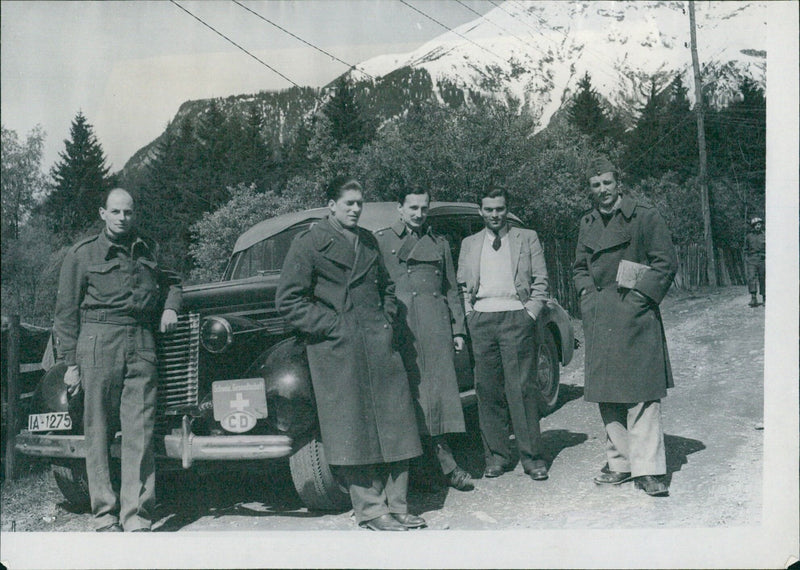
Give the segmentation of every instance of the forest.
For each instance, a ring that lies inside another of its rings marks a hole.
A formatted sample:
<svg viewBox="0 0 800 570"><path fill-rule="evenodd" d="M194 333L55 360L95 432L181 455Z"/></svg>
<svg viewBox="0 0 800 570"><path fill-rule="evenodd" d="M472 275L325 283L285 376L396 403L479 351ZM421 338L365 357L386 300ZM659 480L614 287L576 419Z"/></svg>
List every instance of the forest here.
<svg viewBox="0 0 800 570"><path fill-rule="evenodd" d="M42 170L42 145L45 135L38 125L24 136L2 127L2 312L20 314L24 321L46 326L51 324L60 264L70 244L101 229L98 210L104 191L120 185L136 195L140 230L159 241L164 264L181 272L188 284L219 279L235 239L247 226L280 213L324 205L322 189L329 178L346 172L363 182L368 200L394 200L398 190L409 185L428 188L435 200L475 202L477 193L488 184L503 184L511 194L511 210L543 238L554 295L568 310L573 307L569 272L580 215L591 207L583 173L591 156L606 153L621 171L625 191L656 206L667 221L680 256L686 256L703 242L696 117L680 76L659 90L654 82L633 126L626 126L594 89L587 73L576 92L542 131L519 101L451 98L444 105L426 100L415 101L407 111L384 120L360 101L355 87L341 78L289 134L279 138L265 128L264 109L254 104L243 113L224 113L222 100L211 100L203 113L180 120L163 134L143 170L111 173L89 118L77 112L57 162L46 175ZM741 283L741 250L749 218L765 214L766 99L762 88L746 78L739 86L740 96L725 108L704 111L712 229L718 267L729 283ZM699 275L678 282L686 287L705 284L697 260L681 266Z"/></svg>

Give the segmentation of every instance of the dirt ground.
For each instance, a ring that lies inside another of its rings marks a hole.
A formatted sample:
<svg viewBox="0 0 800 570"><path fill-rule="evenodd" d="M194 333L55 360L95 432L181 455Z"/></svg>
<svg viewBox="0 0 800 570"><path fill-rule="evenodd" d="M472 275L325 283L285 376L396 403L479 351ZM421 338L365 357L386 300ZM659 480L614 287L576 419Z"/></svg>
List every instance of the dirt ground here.
<svg viewBox="0 0 800 570"><path fill-rule="evenodd" d="M423 516L432 530L718 527L758 525L762 516L764 309L747 307L749 297L742 286L710 291L671 293L661 306L676 384L663 404L670 497L652 499L629 483L610 488L595 486L592 479L604 462L603 431L596 405L583 401L583 349L576 350L574 361L562 371L559 409L541 421L543 436L553 461L549 481L532 482L519 467L498 479L481 479L483 464L475 412L467 413L472 432L452 438L458 461L478 478L474 492L411 490L410 511ZM157 531L300 530L356 530L351 512L333 513L308 512L294 493L286 462L276 462L266 467L225 465L223 471L210 474L186 473L160 478ZM26 461L22 478L2 483L0 522L2 531L91 531L91 515L68 510L51 476L41 463ZM579 321L575 321L576 336L582 338Z"/></svg>

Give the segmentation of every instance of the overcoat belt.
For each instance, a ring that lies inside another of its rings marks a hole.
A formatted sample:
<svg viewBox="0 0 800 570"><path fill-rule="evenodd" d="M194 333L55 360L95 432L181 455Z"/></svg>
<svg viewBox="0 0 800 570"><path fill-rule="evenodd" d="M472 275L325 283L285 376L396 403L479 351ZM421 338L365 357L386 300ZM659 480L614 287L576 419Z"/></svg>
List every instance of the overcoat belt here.
<svg viewBox="0 0 800 570"><path fill-rule="evenodd" d="M399 307L398 328L399 346L415 402L419 425L422 432L432 436L465 431L465 424L460 399L454 361L453 334L465 334L463 309L455 276L454 266L447 239L432 233L429 229L417 237L401 222L391 227L378 231L376 235L387 269L395 284Z"/></svg>
<svg viewBox="0 0 800 570"><path fill-rule="evenodd" d="M394 286L386 270L373 234L361 228L356 228L357 240L355 246L325 218L294 239L285 260L277 293L278 308L289 324L305 338L322 439L328 462L333 465L355 465L391 462L409 459L422 453L409 386L400 356L392 347L393 333L392 323L397 309Z"/></svg>
<svg viewBox="0 0 800 570"><path fill-rule="evenodd" d="M662 320L658 306L666 294L673 280L677 267L675 252L667 226L655 209L624 195L620 207L605 226L597 209L585 215L581 221L574 268L576 291L586 290L581 299L581 312L585 337L585 400L595 402L634 403L661 399L673 381ZM619 264L623 259L650 266L639 278L634 292L617 286L616 277Z"/></svg>

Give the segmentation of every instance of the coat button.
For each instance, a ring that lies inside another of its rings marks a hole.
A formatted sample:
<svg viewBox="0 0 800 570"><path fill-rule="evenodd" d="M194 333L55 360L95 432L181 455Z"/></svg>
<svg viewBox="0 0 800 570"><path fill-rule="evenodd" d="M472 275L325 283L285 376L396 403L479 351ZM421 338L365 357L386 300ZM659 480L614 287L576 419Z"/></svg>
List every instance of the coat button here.
<svg viewBox="0 0 800 570"><path fill-rule="evenodd" d="M395 254L396 252L395 248L394 250L393 248L391 251L392 254Z"/></svg>
<svg viewBox="0 0 800 570"><path fill-rule="evenodd" d="M439 269L438 271L437 269L435 272L436 275L439 275L440 273Z"/></svg>
<svg viewBox="0 0 800 570"><path fill-rule="evenodd" d="M433 295L433 297L437 297L438 296L437 292L434 292Z"/></svg>
<svg viewBox="0 0 800 570"><path fill-rule="evenodd" d="M376 278L374 281L375 284L378 284L379 282L378 278L377 280Z"/></svg>
<svg viewBox="0 0 800 570"><path fill-rule="evenodd" d="M602 287L597 287L597 289L596 287L597 291L601 291L602 289Z"/></svg>
<svg viewBox="0 0 800 570"><path fill-rule="evenodd" d="M411 269L407 269L407 273L411 273Z"/></svg>
<svg viewBox="0 0 800 570"><path fill-rule="evenodd" d="M417 294L417 293L415 290L413 293L412 291L412 296L416 296Z"/></svg>
<svg viewBox="0 0 800 570"><path fill-rule="evenodd" d="M388 329L389 327L389 325L388 324L384 324L383 327L384 329Z"/></svg>

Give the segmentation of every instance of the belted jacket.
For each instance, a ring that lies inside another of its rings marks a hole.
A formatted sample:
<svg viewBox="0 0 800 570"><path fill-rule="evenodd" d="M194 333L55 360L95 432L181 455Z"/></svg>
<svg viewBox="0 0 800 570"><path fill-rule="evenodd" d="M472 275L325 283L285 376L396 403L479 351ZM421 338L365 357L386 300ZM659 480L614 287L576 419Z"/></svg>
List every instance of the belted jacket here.
<svg viewBox="0 0 800 570"><path fill-rule="evenodd" d="M159 263L157 244L148 238L136 235L128 247L112 242L104 232L79 242L68 251L61 268L54 320L54 332L57 354L68 366L76 363L76 347L82 321L87 320L115 324L137 324L155 326L164 308L180 311L182 299L181 279L176 273L163 270Z"/></svg>

